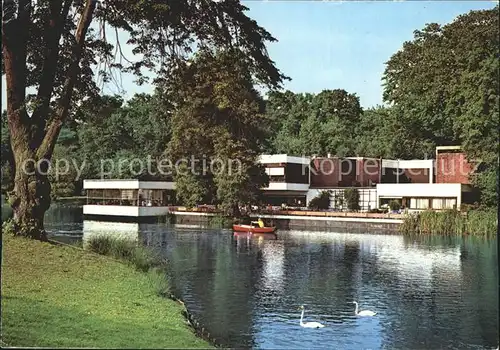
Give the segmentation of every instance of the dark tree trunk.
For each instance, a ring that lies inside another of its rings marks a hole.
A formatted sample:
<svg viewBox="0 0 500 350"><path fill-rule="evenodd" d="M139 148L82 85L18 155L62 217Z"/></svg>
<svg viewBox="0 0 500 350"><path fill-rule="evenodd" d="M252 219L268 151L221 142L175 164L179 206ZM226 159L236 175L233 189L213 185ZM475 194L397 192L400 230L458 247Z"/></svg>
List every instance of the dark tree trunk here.
<svg viewBox="0 0 500 350"><path fill-rule="evenodd" d="M51 202L50 193L51 186L47 176L47 162L41 162L42 166L40 168L35 164L35 160L33 152L19 150L15 151L15 171L14 188L9 195L9 201L12 207L14 214L14 234L44 241L48 240L44 226L44 215L50 206Z"/></svg>
<svg viewBox="0 0 500 350"><path fill-rule="evenodd" d="M234 218L240 218L241 216L241 214L238 203L236 203L232 206L230 215Z"/></svg>
<svg viewBox="0 0 500 350"><path fill-rule="evenodd" d="M7 89L7 112L11 144L15 165L14 188L8 198L14 212L14 234L41 240L47 240L43 222L45 213L50 206L50 185L47 175L50 159L62 125L68 115L74 86L80 69L79 65L85 43L85 37L98 1L86 0L75 34L75 41L71 54L71 60L62 89L56 110L51 112L49 105L54 89L56 69L60 49L58 45L72 0L52 0L49 5L50 15L45 27L45 41L41 44L45 55L35 109L30 117L27 112L28 107L26 103L27 71L26 63L29 33L32 17L32 0L4 1L9 9L2 22L2 40L3 60Z"/></svg>

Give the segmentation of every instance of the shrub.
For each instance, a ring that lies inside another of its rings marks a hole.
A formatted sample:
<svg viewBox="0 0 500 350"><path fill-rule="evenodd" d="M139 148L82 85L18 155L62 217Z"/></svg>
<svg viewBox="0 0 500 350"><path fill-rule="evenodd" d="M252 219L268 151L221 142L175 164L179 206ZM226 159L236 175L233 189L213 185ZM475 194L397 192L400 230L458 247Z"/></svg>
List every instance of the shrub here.
<svg viewBox="0 0 500 350"><path fill-rule="evenodd" d="M466 234L486 237L495 236L498 224L497 212L493 210L473 210L468 212L466 216L462 215L458 210L448 210L439 212L428 210L418 214L406 215L403 223L400 228L401 232L407 234L424 234L459 235Z"/></svg>
<svg viewBox="0 0 500 350"><path fill-rule="evenodd" d="M341 209L344 204L344 197L343 192L338 192L334 194L334 208L337 209Z"/></svg>
<svg viewBox="0 0 500 350"><path fill-rule="evenodd" d="M317 196L310 201L308 206L310 209L321 210L325 210L330 208L330 202L331 192L327 190L323 191L321 191Z"/></svg>
<svg viewBox="0 0 500 350"><path fill-rule="evenodd" d="M349 188L344 191L344 196L347 206L348 209L351 210L356 211L360 209L359 200L359 193L358 189L354 188Z"/></svg>
<svg viewBox="0 0 500 350"><path fill-rule="evenodd" d="M157 268L153 268L148 273L148 278L152 286L155 290L157 295L161 297L168 297L171 295L170 280L165 269Z"/></svg>
<svg viewBox="0 0 500 350"><path fill-rule="evenodd" d="M110 255L111 251L112 242L112 238L111 237L102 235L103 236L94 236L89 238L85 243L85 247L89 250L98 254L105 255Z"/></svg>
<svg viewBox="0 0 500 350"><path fill-rule="evenodd" d="M4 233L10 235L15 235L14 222L12 219L7 219L2 221L2 233Z"/></svg>
<svg viewBox="0 0 500 350"><path fill-rule="evenodd" d="M89 238L86 243L86 249L102 255L106 255L121 260L125 261L132 265L137 269L141 271L147 272L150 268L163 265L166 263L150 250L142 246L138 246L135 242L128 239L118 238L102 235L97 235Z"/></svg>

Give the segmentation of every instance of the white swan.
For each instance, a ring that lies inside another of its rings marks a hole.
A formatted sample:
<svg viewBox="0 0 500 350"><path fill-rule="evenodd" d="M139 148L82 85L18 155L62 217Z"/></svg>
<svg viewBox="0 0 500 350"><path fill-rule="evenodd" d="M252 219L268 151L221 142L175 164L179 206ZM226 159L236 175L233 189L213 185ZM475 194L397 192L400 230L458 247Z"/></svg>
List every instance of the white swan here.
<svg viewBox="0 0 500 350"><path fill-rule="evenodd" d="M358 303L355 301L351 302L354 303L356 305L355 310L355 314L358 316L374 316L378 313L369 310L365 310L361 311L358 312Z"/></svg>
<svg viewBox="0 0 500 350"><path fill-rule="evenodd" d="M299 309L303 309L302 310L300 321L300 326L306 328L321 328L325 327L324 325L318 322L303 322L303 317L305 312L305 308L303 304Z"/></svg>

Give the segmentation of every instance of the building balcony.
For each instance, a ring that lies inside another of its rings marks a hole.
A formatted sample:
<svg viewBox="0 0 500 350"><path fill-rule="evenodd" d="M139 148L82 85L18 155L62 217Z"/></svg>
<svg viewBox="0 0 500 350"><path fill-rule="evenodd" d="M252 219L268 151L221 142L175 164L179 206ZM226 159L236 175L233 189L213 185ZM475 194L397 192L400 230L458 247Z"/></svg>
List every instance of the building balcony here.
<svg viewBox="0 0 500 350"><path fill-rule="evenodd" d="M113 205L83 205L83 214L86 215L118 216L121 217L148 217L161 216L166 215L169 211L169 206L146 207L148 206L135 206Z"/></svg>
<svg viewBox="0 0 500 350"><path fill-rule="evenodd" d="M269 183L268 187L263 188L263 190L269 190L276 191L274 190L283 191L308 191L309 189L309 184L305 183L297 183L277 182L269 182Z"/></svg>

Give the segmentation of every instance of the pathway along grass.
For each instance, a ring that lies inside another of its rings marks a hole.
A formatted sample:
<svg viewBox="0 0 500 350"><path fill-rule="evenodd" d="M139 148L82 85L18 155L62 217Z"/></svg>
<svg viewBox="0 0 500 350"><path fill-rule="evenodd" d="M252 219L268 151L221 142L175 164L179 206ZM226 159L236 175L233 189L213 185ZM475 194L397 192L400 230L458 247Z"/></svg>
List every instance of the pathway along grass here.
<svg viewBox="0 0 500 350"><path fill-rule="evenodd" d="M70 247L53 245L4 234L2 240L2 342L10 346L132 348L206 348L211 347L208 343L197 337L187 325L181 313L183 309L178 303L158 296L158 279L154 278L154 272L145 273L117 261Z"/></svg>
<svg viewBox="0 0 500 350"><path fill-rule="evenodd" d="M405 216L404 221L400 228L401 233L413 235L413 234L422 235L430 234L449 235L469 235L481 237L492 237L497 234L498 218L497 210L473 210L464 215L460 212L455 210L448 210L439 212L430 210L415 214L410 214Z"/></svg>

